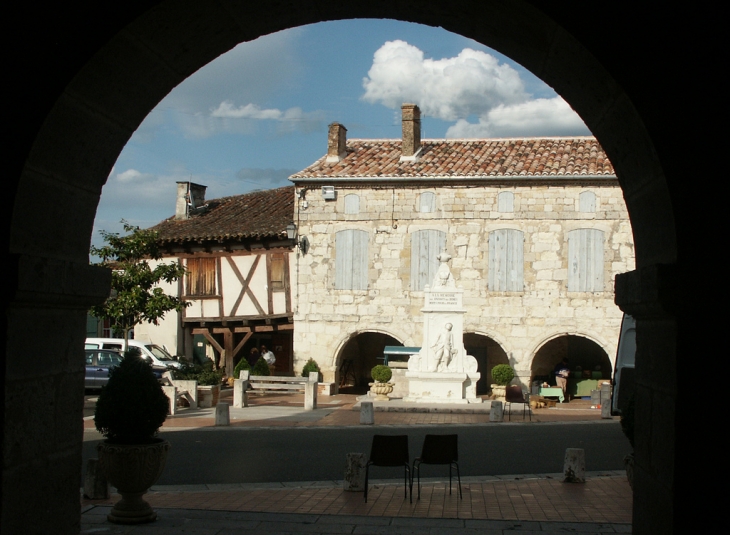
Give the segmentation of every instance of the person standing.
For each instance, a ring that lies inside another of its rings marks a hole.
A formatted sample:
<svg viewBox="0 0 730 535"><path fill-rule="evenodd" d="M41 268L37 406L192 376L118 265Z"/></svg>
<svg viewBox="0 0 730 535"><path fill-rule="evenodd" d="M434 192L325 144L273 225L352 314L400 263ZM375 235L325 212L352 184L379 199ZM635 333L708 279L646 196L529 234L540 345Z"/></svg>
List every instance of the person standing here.
<svg viewBox="0 0 730 535"><path fill-rule="evenodd" d="M270 373L273 375L275 368L276 357L272 351L268 350L266 346L262 344L261 349L261 355L269 366Z"/></svg>
<svg viewBox="0 0 730 535"><path fill-rule="evenodd" d="M570 374L570 370L568 366L568 362L569 362L567 358L563 358L562 361L555 366L554 371L557 386L562 389L563 393L564 399L568 399L567 392L567 381Z"/></svg>

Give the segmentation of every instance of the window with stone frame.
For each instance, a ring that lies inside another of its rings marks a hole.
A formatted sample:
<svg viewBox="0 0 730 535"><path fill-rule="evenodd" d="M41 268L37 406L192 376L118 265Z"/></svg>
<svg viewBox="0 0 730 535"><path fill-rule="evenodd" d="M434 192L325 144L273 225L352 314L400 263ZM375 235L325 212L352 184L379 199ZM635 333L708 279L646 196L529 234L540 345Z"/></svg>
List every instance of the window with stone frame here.
<svg viewBox="0 0 730 535"><path fill-rule="evenodd" d="M446 233L435 229L426 229L413 232L411 240L411 289L417 291L424 290L426 285L431 285L438 269L440 263L437 257L446 245Z"/></svg>
<svg viewBox="0 0 730 535"><path fill-rule="evenodd" d="M489 233L488 290L493 291L508 291L521 292L524 288L524 232L514 229L498 229Z"/></svg>
<svg viewBox="0 0 730 535"><path fill-rule="evenodd" d="M216 295L216 258L210 257L203 257L201 258L188 258L186 262L186 295L191 296L211 296Z"/></svg>
<svg viewBox="0 0 730 535"><path fill-rule="evenodd" d="M352 229L337 232L335 239L335 289L342 290L366 290L368 286L368 249L369 235L367 231Z"/></svg>
<svg viewBox="0 0 730 535"><path fill-rule="evenodd" d="M577 292L604 292L604 232L597 229L582 228L568 232L568 291Z"/></svg>

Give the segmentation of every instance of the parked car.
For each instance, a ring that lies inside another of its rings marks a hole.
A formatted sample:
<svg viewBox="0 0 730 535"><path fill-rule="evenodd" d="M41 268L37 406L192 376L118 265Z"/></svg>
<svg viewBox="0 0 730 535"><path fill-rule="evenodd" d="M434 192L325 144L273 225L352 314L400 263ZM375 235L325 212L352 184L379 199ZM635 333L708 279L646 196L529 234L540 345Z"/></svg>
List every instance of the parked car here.
<svg viewBox="0 0 730 535"><path fill-rule="evenodd" d="M86 360L85 389L98 389L107 384L112 368L120 364L123 358L120 352L112 349L85 349ZM153 372L158 381L162 381L162 375L169 369L165 366L152 365Z"/></svg>
<svg viewBox="0 0 730 535"><path fill-rule="evenodd" d="M181 364L163 348L154 344L137 340L129 340L128 345L129 349L138 349L142 357L154 366L181 368ZM121 351L124 343L124 339L114 338L87 338L85 344L85 349L111 349Z"/></svg>
<svg viewBox="0 0 730 535"><path fill-rule="evenodd" d="M635 380L634 376L635 368L636 338L636 323L633 317L624 314L622 321L618 344L617 354L615 363L612 396L611 415L621 415L634 389Z"/></svg>

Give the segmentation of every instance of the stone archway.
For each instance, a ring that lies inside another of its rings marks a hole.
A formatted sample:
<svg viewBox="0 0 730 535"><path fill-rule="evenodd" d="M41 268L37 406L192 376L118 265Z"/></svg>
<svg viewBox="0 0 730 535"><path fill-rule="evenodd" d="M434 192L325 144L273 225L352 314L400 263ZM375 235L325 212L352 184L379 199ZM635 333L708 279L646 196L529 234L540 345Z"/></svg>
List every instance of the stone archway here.
<svg viewBox="0 0 730 535"><path fill-rule="evenodd" d="M571 382L580 379L579 372L583 375L588 372L586 379L610 379L612 375L612 366L608 355L602 347L592 340L583 336L566 334L552 339L543 344L537 351L532 359L531 366L531 382L536 379L554 384L554 378L552 374L554 366L564 358L568 358L570 367L573 372ZM593 377L593 371L600 372L600 377Z"/></svg>
<svg viewBox="0 0 730 535"><path fill-rule="evenodd" d="M494 383L491 374L491 369L498 364L510 364L509 357L501 345L496 341L490 337L479 333L464 333L463 341L467 354L474 356L477 360L478 366L478 370L481 374L481 377L477 384L477 394L481 395L490 393L491 389L490 385Z"/></svg>
<svg viewBox="0 0 730 535"><path fill-rule="evenodd" d="M255 3L205 3L170 0L125 4L92 16L81 3L68 2L42 19L28 6L19 6L17 29L31 45L11 63L11 124L15 127L8 165L10 207L3 214L9 244L5 265L10 271L5 329L4 405L3 532L27 529L26 518L35 518L38 533L73 533L78 523L78 487L80 463L80 402L83 392L82 348L87 307L108 294L109 274L88 266L88 245L101 188L120 150L147 114L177 83L237 43L282 29L318 21L362 17L394 18L438 26L479 41L510 56L550 84L574 107L604 147L615 166L632 221L638 270L617 280L617 302L637 319L638 420L646 423L642 433L665 448L653 448L648 441L638 440L636 493L653 499L636 501L634 533L673 532L673 505L682 492L675 482L680 470L674 435L692 424L676 417L677 396L664 376L652 377L649 371L666 362L670 380L676 373L676 310L703 310L701 296L679 303L675 296L677 243L674 209L686 210L682 218L684 259L700 258L702 250L693 240L707 222L671 199L683 199L687 176L698 176L698 166L686 162L684 136L656 96L660 92L666 100L686 101L689 97L664 68L681 56L682 42L692 41L692 27L684 27L683 40L666 39L660 23L640 29L645 45L634 39L616 40L616 35L637 33L623 7L606 2L586 12L577 4L534 1L492 2L465 0L457 7L445 0L348 4L327 0L315 3L265 0ZM31 419L24 406L31 399L53 409ZM42 372L25 366L29 354L43 355ZM701 279L706 267L686 260L684 267ZM33 326L43 325L44 337L29 336ZM594 12L601 12L602 25L595 25ZM41 490L37 481L52 482Z"/></svg>
<svg viewBox="0 0 730 535"><path fill-rule="evenodd" d="M341 392L363 394L368 390L368 382L372 381L370 371L376 364L383 364L383 351L386 346L399 346L403 344L392 336L381 332L364 331L353 334L341 348L336 358L338 372L337 379Z"/></svg>

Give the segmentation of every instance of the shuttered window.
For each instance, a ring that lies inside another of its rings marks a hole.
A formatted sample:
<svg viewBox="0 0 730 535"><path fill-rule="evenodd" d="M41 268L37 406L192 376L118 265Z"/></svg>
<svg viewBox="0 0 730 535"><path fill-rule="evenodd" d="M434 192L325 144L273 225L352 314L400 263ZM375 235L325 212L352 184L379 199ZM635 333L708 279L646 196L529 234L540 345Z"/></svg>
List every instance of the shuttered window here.
<svg viewBox="0 0 730 535"><path fill-rule="evenodd" d="M445 248L446 242L446 233L438 230L421 230L413 233L411 241L411 289L418 291L423 290L426 285L431 285L439 266L438 255Z"/></svg>
<svg viewBox="0 0 730 535"><path fill-rule="evenodd" d="M435 211L435 194L432 192L425 192L420 195L419 211L425 213L430 213Z"/></svg>
<svg viewBox="0 0 730 535"><path fill-rule="evenodd" d="M368 285L368 246L369 236L366 231L358 230L344 230L336 233L335 289L352 290L366 290Z"/></svg>
<svg viewBox="0 0 730 535"><path fill-rule="evenodd" d="M524 235L522 231L511 229L500 229L489 233L489 251L488 284L490 291L523 291L524 284L523 269L524 263L523 259Z"/></svg>
<svg viewBox="0 0 730 535"><path fill-rule="evenodd" d="M270 262L271 272L271 287L273 291L283 291L285 288L285 260L283 254L271 254Z"/></svg>
<svg viewBox="0 0 730 535"><path fill-rule="evenodd" d="M349 194L345 196L344 201L345 214L358 214L360 211L360 197L356 194Z"/></svg>
<svg viewBox="0 0 730 535"><path fill-rule="evenodd" d="M596 213L596 197L594 193L589 191L585 191L580 193L579 198L579 211L587 213Z"/></svg>
<svg viewBox="0 0 730 535"><path fill-rule="evenodd" d="M187 295L194 296L205 296L216 295L216 258L191 258L187 260L187 270L186 279Z"/></svg>
<svg viewBox="0 0 730 535"><path fill-rule="evenodd" d="M579 229L568 232L568 291L585 292L604 292L604 234L601 230L593 229Z"/></svg>
<svg viewBox="0 0 730 535"><path fill-rule="evenodd" d="M514 194L511 192L501 192L498 196L498 211L501 213L510 213L514 212Z"/></svg>

